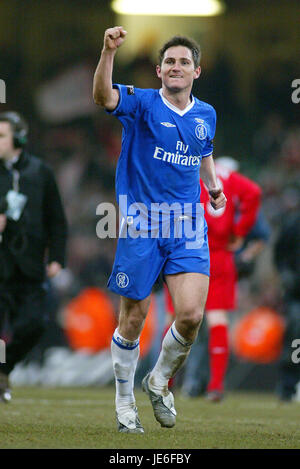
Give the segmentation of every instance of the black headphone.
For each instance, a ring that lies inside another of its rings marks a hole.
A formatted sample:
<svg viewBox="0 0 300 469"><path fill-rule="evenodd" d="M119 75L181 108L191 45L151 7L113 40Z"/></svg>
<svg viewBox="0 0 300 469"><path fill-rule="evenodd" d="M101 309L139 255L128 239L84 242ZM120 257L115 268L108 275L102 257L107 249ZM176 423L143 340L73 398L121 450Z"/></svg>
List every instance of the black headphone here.
<svg viewBox="0 0 300 469"><path fill-rule="evenodd" d="M21 115L15 112L11 111L12 112L6 112L0 113L0 122L8 122L12 125L13 131L13 140L15 148L23 148L27 143L28 125L24 119Z"/></svg>

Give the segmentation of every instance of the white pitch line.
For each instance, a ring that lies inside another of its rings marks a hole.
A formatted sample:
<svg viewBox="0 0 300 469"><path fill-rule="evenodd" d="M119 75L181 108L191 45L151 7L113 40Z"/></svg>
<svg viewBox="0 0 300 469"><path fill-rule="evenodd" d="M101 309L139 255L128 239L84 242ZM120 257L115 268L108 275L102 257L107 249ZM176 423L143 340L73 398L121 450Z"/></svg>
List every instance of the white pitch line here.
<svg viewBox="0 0 300 469"><path fill-rule="evenodd" d="M14 398L12 403L21 404L30 404L37 405L35 404L48 405L53 405L51 404L60 405L58 404L66 405L70 405L70 406L74 405L78 406L79 405L110 405L114 406L114 399L110 400L91 400L87 399L83 400L71 399L62 399L58 398L54 399L28 398ZM150 406L148 402L144 403L142 402L137 405L140 407L145 407Z"/></svg>
<svg viewBox="0 0 300 469"><path fill-rule="evenodd" d="M109 401L105 400L86 400L58 399L60 398L54 399L42 399L36 398L38 399L30 398L14 398L12 403L21 404L33 404L50 405L54 404L56 405L60 404L67 405L106 405L111 402ZM113 400L111 403L113 404Z"/></svg>

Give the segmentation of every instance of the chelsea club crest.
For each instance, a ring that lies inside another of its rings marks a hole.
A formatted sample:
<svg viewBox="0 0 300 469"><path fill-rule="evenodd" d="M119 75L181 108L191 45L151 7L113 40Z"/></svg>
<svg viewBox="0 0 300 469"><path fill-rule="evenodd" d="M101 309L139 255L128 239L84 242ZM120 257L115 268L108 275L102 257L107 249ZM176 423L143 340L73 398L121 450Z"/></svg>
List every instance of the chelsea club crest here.
<svg viewBox="0 0 300 469"><path fill-rule="evenodd" d="M207 137L207 130L204 124L198 124L195 129L195 133L198 139L203 140Z"/></svg>
<svg viewBox="0 0 300 469"><path fill-rule="evenodd" d="M116 281L119 288L125 288L127 287L129 283L129 279L127 275L125 273L121 272L119 272L116 277Z"/></svg>

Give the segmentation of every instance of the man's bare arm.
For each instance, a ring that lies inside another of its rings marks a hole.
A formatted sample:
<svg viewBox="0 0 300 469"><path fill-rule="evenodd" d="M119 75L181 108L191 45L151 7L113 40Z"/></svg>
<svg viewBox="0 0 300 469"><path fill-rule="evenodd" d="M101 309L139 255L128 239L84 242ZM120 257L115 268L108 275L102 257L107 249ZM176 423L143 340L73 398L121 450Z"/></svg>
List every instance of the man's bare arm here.
<svg viewBox="0 0 300 469"><path fill-rule="evenodd" d="M210 202L214 209L218 209L224 207L227 201L227 200L221 188L218 183L216 173L214 161L212 154L210 156L203 158L201 163L200 176L203 181L208 189L210 198Z"/></svg>
<svg viewBox="0 0 300 469"><path fill-rule="evenodd" d="M93 88L93 98L95 103L111 111L117 107L119 99L119 91L112 88L112 76L114 60L114 57L118 48L123 44L127 32L121 27L114 27L106 30L104 36L104 43L99 62L94 75Z"/></svg>

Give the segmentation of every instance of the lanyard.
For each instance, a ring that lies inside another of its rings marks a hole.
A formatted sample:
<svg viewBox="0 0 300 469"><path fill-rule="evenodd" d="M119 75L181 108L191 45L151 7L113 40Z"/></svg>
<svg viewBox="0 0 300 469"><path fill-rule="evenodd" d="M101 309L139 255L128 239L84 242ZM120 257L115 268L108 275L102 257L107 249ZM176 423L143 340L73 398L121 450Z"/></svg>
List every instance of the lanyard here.
<svg viewBox="0 0 300 469"><path fill-rule="evenodd" d="M17 192L19 192L19 186L20 172L15 169L12 170L13 184L13 190Z"/></svg>
<svg viewBox="0 0 300 469"><path fill-rule="evenodd" d="M15 157L9 161L5 163L5 165L7 169L12 175L13 185L13 189L15 192L19 192L19 186L20 174L18 170L13 167L13 164L17 162L19 159L19 157Z"/></svg>

